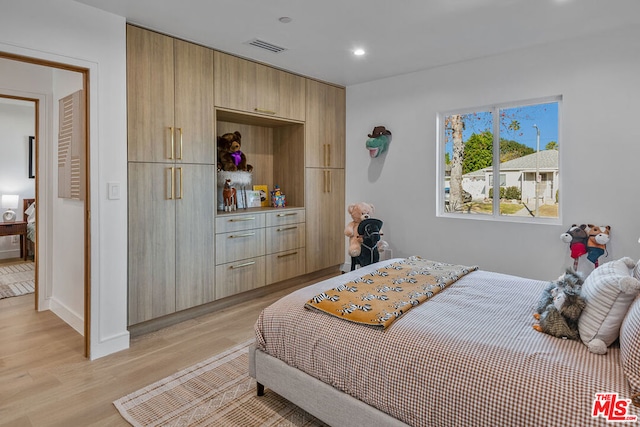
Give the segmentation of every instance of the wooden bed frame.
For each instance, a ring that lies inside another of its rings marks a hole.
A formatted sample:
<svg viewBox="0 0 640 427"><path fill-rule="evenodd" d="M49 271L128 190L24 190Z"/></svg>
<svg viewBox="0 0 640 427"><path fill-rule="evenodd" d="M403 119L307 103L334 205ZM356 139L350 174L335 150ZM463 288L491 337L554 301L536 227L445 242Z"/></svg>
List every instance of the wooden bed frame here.
<svg viewBox="0 0 640 427"><path fill-rule="evenodd" d="M25 249L27 253L24 255L27 260L29 252L33 253L34 260L35 262L36 251L36 247L35 242L32 241L25 236L26 245ZM29 206L36 201L34 198L23 198L23 221L28 223L28 215L25 213Z"/></svg>

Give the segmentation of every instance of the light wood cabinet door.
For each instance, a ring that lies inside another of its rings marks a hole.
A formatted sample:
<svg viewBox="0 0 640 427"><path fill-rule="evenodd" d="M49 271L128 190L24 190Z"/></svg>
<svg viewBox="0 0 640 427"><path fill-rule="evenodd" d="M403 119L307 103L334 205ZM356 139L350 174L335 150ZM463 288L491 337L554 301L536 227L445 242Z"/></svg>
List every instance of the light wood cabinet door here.
<svg viewBox="0 0 640 427"><path fill-rule="evenodd" d="M266 283L267 285L299 276L305 274L306 262L305 247L295 249L268 255L266 257Z"/></svg>
<svg viewBox="0 0 640 427"><path fill-rule="evenodd" d="M176 165L175 179L177 187L175 203L176 213L176 311L185 309L213 301L215 297L215 275L214 232L215 195L213 186L215 171L215 165Z"/></svg>
<svg viewBox="0 0 640 427"><path fill-rule="evenodd" d="M176 163L187 163L214 164L217 153L214 126L214 106L213 87L214 83L213 66L213 50L176 39L174 43L175 51L174 57L175 63L175 111L174 140Z"/></svg>
<svg viewBox="0 0 640 427"><path fill-rule="evenodd" d="M129 326L174 312L176 307L175 266L175 223L176 217L174 200L170 200L171 190L171 169L167 164L149 163L128 163L129 218L128 271Z"/></svg>
<svg viewBox="0 0 640 427"><path fill-rule="evenodd" d="M307 78L305 138L305 163L306 167L330 168L345 168L345 132L346 102L344 89L312 80ZM365 139L362 143L364 152Z"/></svg>
<svg viewBox="0 0 640 427"><path fill-rule="evenodd" d="M306 202L305 206L306 218L306 272L309 273L341 264L344 260L345 237L344 232L345 225L344 221L345 217L344 201L345 195L345 169L332 169L306 168L305 186L306 190Z"/></svg>
<svg viewBox="0 0 640 427"><path fill-rule="evenodd" d="M128 136L128 161L167 162L172 157L171 144L172 133L170 129L174 123L174 61L173 38L133 26L127 25L127 92Z"/></svg>
<svg viewBox="0 0 640 427"><path fill-rule="evenodd" d="M213 91L213 50L133 26L127 25L127 94L128 116L128 161L137 161L174 163L172 162L214 164L216 156L216 139L214 134Z"/></svg>
<svg viewBox="0 0 640 427"><path fill-rule="evenodd" d="M214 51L214 73L216 77L214 90L216 106L226 108L250 112L256 114L305 121L305 78L261 64L220 52Z"/></svg>

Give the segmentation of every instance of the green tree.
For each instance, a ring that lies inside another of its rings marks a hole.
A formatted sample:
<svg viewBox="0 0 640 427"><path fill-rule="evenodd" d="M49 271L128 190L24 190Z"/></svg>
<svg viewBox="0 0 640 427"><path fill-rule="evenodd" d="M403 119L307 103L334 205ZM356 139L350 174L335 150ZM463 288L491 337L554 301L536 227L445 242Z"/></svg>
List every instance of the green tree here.
<svg viewBox="0 0 640 427"><path fill-rule="evenodd" d="M533 154L535 151L534 149L525 145L512 140L501 139L500 144L500 163L507 161L512 160L516 158L522 157L529 154Z"/></svg>
<svg viewBox="0 0 640 427"><path fill-rule="evenodd" d="M462 165L462 170L463 174L479 170L492 165L493 136L491 132L485 131L479 134L473 133L465 143L464 148L464 153Z"/></svg>
<svg viewBox="0 0 640 427"><path fill-rule="evenodd" d="M550 141L550 142L546 144L545 149L546 150L558 150L558 143L555 141Z"/></svg>

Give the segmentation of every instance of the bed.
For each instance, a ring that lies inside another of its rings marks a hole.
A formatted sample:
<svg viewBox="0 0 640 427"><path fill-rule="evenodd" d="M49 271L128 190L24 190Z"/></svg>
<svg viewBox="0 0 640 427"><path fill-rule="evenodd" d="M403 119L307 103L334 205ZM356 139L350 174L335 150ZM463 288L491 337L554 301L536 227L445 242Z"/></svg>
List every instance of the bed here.
<svg viewBox="0 0 640 427"><path fill-rule="evenodd" d="M35 259L35 251L36 233L35 229L36 225L35 219L36 221L35 198L23 198L23 221L27 222L27 232L25 260L30 253Z"/></svg>
<svg viewBox="0 0 640 427"><path fill-rule="evenodd" d="M546 282L480 270L470 272L433 297L408 311L383 330L357 324L305 307L306 302L329 289L376 272L379 268L402 260L394 259L376 263L293 292L263 310L255 324L256 341L249 351L249 373L258 382L258 395L267 388L291 401L331 426L458 426L462 425L521 426L566 426L611 425L602 412L592 417L596 393L617 393L618 400L631 398L633 394L629 372L640 372L640 345L632 341L640 329L640 302L636 301L625 318L619 345L614 343L605 355L591 354L582 342L560 339L533 330L533 309ZM626 416L638 416L638 409L628 402ZM633 323L627 319L633 310Z"/></svg>

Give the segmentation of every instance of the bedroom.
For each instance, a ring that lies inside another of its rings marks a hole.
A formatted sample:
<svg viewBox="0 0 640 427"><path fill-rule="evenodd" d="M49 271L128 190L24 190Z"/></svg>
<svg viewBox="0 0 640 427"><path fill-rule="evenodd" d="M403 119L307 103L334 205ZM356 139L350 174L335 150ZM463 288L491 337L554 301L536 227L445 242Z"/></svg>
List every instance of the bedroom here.
<svg viewBox="0 0 640 427"><path fill-rule="evenodd" d="M416 254L453 262L476 263L486 269L545 279L555 276L566 260L566 248L557 237L572 222L590 221L609 224L614 228L609 259L625 255L638 257L637 237L640 233L637 214L635 170L640 148L631 142L638 139L638 128L622 126L621 110L626 118L638 117L636 73L640 66L637 53L638 26L622 22L624 26L562 42L545 44L468 62L469 67L445 67L348 87L346 201L365 200L375 204L385 224L385 233L397 256ZM441 109L484 105L489 101L512 101L556 94L565 96L563 173L572 178L564 182L563 226L544 226L484 221L480 222L436 217L435 202L435 113ZM0 36L3 51L26 54L37 51L47 58L80 57L99 65L100 79L93 98L101 126L93 126L96 154L95 199L92 204L96 221L92 228L93 261L92 294L101 296L92 307L96 357L126 347L126 257L121 255L126 249L126 205L98 196L108 181L126 182L126 117L123 112L124 82L123 22L120 18L70 2L58 6L95 24L90 32L84 25L65 21L67 15L42 2L36 14L5 2L3 6L15 8L15 20L3 15ZM393 145L383 162L372 162L363 146L366 133L379 121L394 131ZM454 81L465 86L452 94L444 90ZM425 159L407 166L406 158ZM95 45L110 47L96 52Z"/></svg>

